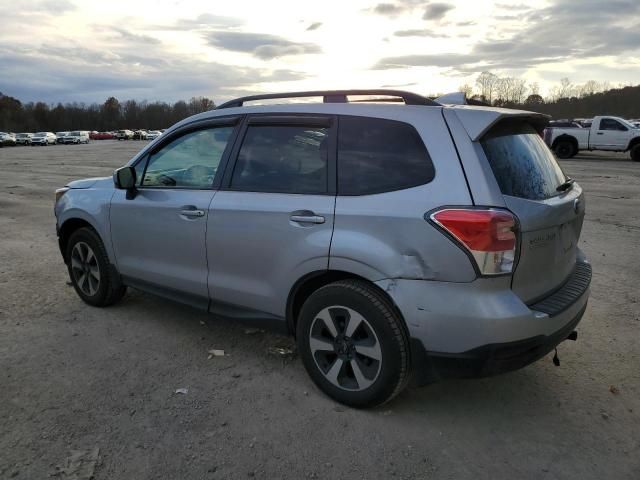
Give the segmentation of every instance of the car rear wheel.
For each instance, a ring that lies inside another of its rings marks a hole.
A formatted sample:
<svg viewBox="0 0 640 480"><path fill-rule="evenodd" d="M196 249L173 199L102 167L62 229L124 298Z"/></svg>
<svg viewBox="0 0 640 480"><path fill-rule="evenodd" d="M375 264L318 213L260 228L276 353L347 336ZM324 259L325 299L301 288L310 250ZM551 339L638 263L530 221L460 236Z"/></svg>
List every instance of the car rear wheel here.
<svg viewBox="0 0 640 480"><path fill-rule="evenodd" d="M577 151L573 142L566 140L560 140L555 146L554 150L559 159L567 159L571 158L576 155Z"/></svg>
<svg viewBox="0 0 640 480"><path fill-rule="evenodd" d="M110 263L104 246L98 235L91 228L80 228L71 234L67 245L66 254L69 274L75 290L83 301L93 306L101 307L111 305L119 301L126 292L126 286L122 285L119 277Z"/></svg>
<svg viewBox="0 0 640 480"><path fill-rule="evenodd" d="M408 381L410 372L409 341L403 321L385 296L373 286L361 280L344 280L327 285L314 292L303 305L297 327L297 342L305 368L316 385L326 394L337 401L353 407L371 407L387 402L400 393Z"/></svg>
<svg viewBox="0 0 640 480"><path fill-rule="evenodd" d="M638 144L631 148L630 152L630 156L632 160L636 162L640 162L640 144Z"/></svg>

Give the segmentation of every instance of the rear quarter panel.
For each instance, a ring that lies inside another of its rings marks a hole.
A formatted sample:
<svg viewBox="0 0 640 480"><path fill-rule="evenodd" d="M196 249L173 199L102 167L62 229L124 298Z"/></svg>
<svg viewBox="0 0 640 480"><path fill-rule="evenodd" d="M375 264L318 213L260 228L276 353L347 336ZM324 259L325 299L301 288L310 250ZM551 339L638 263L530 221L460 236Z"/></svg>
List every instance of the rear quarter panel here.
<svg viewBox="0 0 640 480"><path fill-rule="evenodd" d="M337 196L335 222L329 263L331 269L352 272L373 281L390 278L421 279L466 282L472 281L477 276L467 255L441 232L425 220L425 213L438 207L448 205L471 205L472 201L459 160L440 108L414 108L406 106L396 109L387 109L374 116L396 120L412 124L421 136L435 167L435 177L430 183L416 187L378 194L355 196Z"/></svg>

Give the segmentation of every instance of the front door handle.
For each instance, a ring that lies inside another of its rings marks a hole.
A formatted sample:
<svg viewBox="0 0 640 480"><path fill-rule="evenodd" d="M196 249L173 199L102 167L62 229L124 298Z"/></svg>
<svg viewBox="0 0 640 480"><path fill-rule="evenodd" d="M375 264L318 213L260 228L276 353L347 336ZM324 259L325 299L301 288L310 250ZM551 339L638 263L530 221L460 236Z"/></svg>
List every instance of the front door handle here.
<svg viewBox="0 0 640 480"><path fill-rule="evenodd" d="M180 211L180 215L183 216L193 218L197 218L204 217L206 213L202 210L196 208L196 207L192 205L189 205L181 207Z"/></svg>
<svg viewBox="0 0 640 480"><path fill-rule="evenodd" d="M297 223L306 223L321 224L325 223L325 217L323 216L317 215L313 212L309 211L303 211L301 212L293 212L290 217L290 220Z"/></svg>
<svg viewBox="0 0 640 480"><path fill-rule="evenodd" d="M597 135L602 135L605 133L603 132L597 132Z"/></svg>

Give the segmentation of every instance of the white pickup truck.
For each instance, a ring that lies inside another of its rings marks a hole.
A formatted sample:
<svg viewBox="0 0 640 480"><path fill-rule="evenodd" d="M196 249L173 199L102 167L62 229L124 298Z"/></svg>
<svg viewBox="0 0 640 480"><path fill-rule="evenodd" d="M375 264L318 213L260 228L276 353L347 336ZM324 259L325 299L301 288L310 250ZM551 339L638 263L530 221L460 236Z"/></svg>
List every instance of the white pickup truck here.
<svg viewBox="0 0 640 480"><path fill-rule="evenodd" d="M544 130L544 139L547 144L556 154L559 158L564 159L573 157L581 150L605 150L622 152L629 151L632 160L640 162L640 129L622 118L609 116L596 116L589 128L558 128L550 127Z"/></svg>

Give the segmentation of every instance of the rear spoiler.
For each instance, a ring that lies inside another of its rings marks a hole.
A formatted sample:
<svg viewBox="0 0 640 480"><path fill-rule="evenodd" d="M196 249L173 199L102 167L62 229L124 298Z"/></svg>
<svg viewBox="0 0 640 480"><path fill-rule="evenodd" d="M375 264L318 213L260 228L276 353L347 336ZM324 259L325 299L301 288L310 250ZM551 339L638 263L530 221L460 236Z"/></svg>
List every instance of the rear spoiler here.
<svg viewBox="0 0 640 480"><path fill-rule="evenodd" d="M465 92L453 92L438 97L435 101L446 107L450 107L456 114L469 135L473 141L477 141L494 126L499 123L511 119L524 120L529 123L541 134L551 118L550 116L534 112L493 107L483 102L476 100L467 98Z"/></svg>
<svg viewBox="0 0 640 480"><path fill-rule="evenodd" d="M477 141L498 123L509 121L525 121L530 124L541 133L548 124L551 117L547 115L533 112L490 107L480 107L465 105L450 107L454 112L467 132L472 141Z"/></svg>

